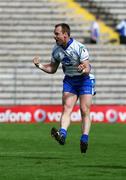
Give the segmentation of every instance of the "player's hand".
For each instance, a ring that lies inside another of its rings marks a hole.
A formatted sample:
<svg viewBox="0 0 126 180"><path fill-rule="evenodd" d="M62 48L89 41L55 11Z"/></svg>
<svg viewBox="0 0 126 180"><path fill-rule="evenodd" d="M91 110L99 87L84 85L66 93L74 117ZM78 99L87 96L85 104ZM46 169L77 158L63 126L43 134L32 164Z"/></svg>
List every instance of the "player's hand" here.
<svg viewBox="0 0 126 180"><path fill-rule="evenodd" d="M85 68L86 68L84 64L80 64L78 67L78 72L85 72Z"/></svg>
<svg viewBox="0 0 126 180"><path fill-rule="evenodd" d="M39 56L35 56L33 59L33 63L36 65L38 65L40 62L40 57Z"/></svg>

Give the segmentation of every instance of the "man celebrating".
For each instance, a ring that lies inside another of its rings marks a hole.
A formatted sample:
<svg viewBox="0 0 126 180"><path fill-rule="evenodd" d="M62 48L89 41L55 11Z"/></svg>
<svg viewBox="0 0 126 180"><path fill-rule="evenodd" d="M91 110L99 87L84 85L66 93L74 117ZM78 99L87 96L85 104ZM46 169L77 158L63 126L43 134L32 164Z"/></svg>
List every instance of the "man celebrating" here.
<svg viewBox="0 0 126 180"><path fill-rule="evenodd" d="M80 139L80 147L81 153L86 153L86 151L88 147L88 138L91 125L90 114L90 108L92 101L92 97L94 94L94 87L95 81L94 76L95 75L91 74L90 75L91 67L89 63L89 55L87 50L84 45L74 39L70 37L70 28L68 24L62 23L56 25L54 31L54 38L56 42L56 44L53 49L52 54L51 62L47 64L41 64L40 61L39 57L34 57L33 62L38 68L47 73L54 73L56 72L58 68L60 63L62 64L62 68L65 75L63 82L63 94L62 99L63 109L60 121L60 127L58 131L54 126L51 130L51 134L56 140L59 144L64 145L66 141L67 133L68 128L70 124L70 116L74 106L79 98L80 104L80 108L82 120L82 133Z"/></svg>

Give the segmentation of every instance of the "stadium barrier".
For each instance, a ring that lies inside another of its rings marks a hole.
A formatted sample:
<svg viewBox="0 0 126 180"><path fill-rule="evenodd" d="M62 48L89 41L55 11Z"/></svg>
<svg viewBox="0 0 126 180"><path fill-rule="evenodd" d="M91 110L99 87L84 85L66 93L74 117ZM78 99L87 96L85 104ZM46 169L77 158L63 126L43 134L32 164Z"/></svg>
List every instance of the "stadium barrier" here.
<svg viewBox="0 0 126 180"><path fill-rule="evenodd" d="M60 105L27 105L23 106L19 105L21 106L1 106L0 109L0 123L39 123L37 122L44 123L59 122L60 120L62 110L62 106ZM90 115L92 122L99 123L126 123L126 104L125 106L121 105L92 105ZM81 116L80 112L79 105L76 105L73 110L72 114L71 115L71 121L74 122L80 122L81 120Z"/></svg>

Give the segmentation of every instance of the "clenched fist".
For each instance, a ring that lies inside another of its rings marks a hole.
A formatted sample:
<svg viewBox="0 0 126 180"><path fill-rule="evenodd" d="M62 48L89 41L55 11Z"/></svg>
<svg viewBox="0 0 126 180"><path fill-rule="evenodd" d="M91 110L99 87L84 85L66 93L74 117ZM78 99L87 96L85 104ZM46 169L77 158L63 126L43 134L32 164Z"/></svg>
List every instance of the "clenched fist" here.
<svg viewBox="0 0 126 180"><path fill-rule="evenodd" d="M33 63L38 67L40 63L40 57L39 56L35 56L33 59Z"/></svg>

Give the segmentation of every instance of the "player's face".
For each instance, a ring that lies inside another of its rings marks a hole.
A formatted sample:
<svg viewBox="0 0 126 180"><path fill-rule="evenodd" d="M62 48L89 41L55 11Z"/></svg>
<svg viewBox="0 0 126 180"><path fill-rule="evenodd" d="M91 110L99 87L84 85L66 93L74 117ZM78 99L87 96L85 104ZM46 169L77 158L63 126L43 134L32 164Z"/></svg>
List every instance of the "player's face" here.
<svg viewBox="0 0 126 180"><path fill-rule="evenodd" d="M65 45L67 43L66 40L66 33L63 33L62 31L62 27L61 26L57 26L59 27L55 28L54 33L54 39L55 39L57 44L60 45Z"/></svg>

